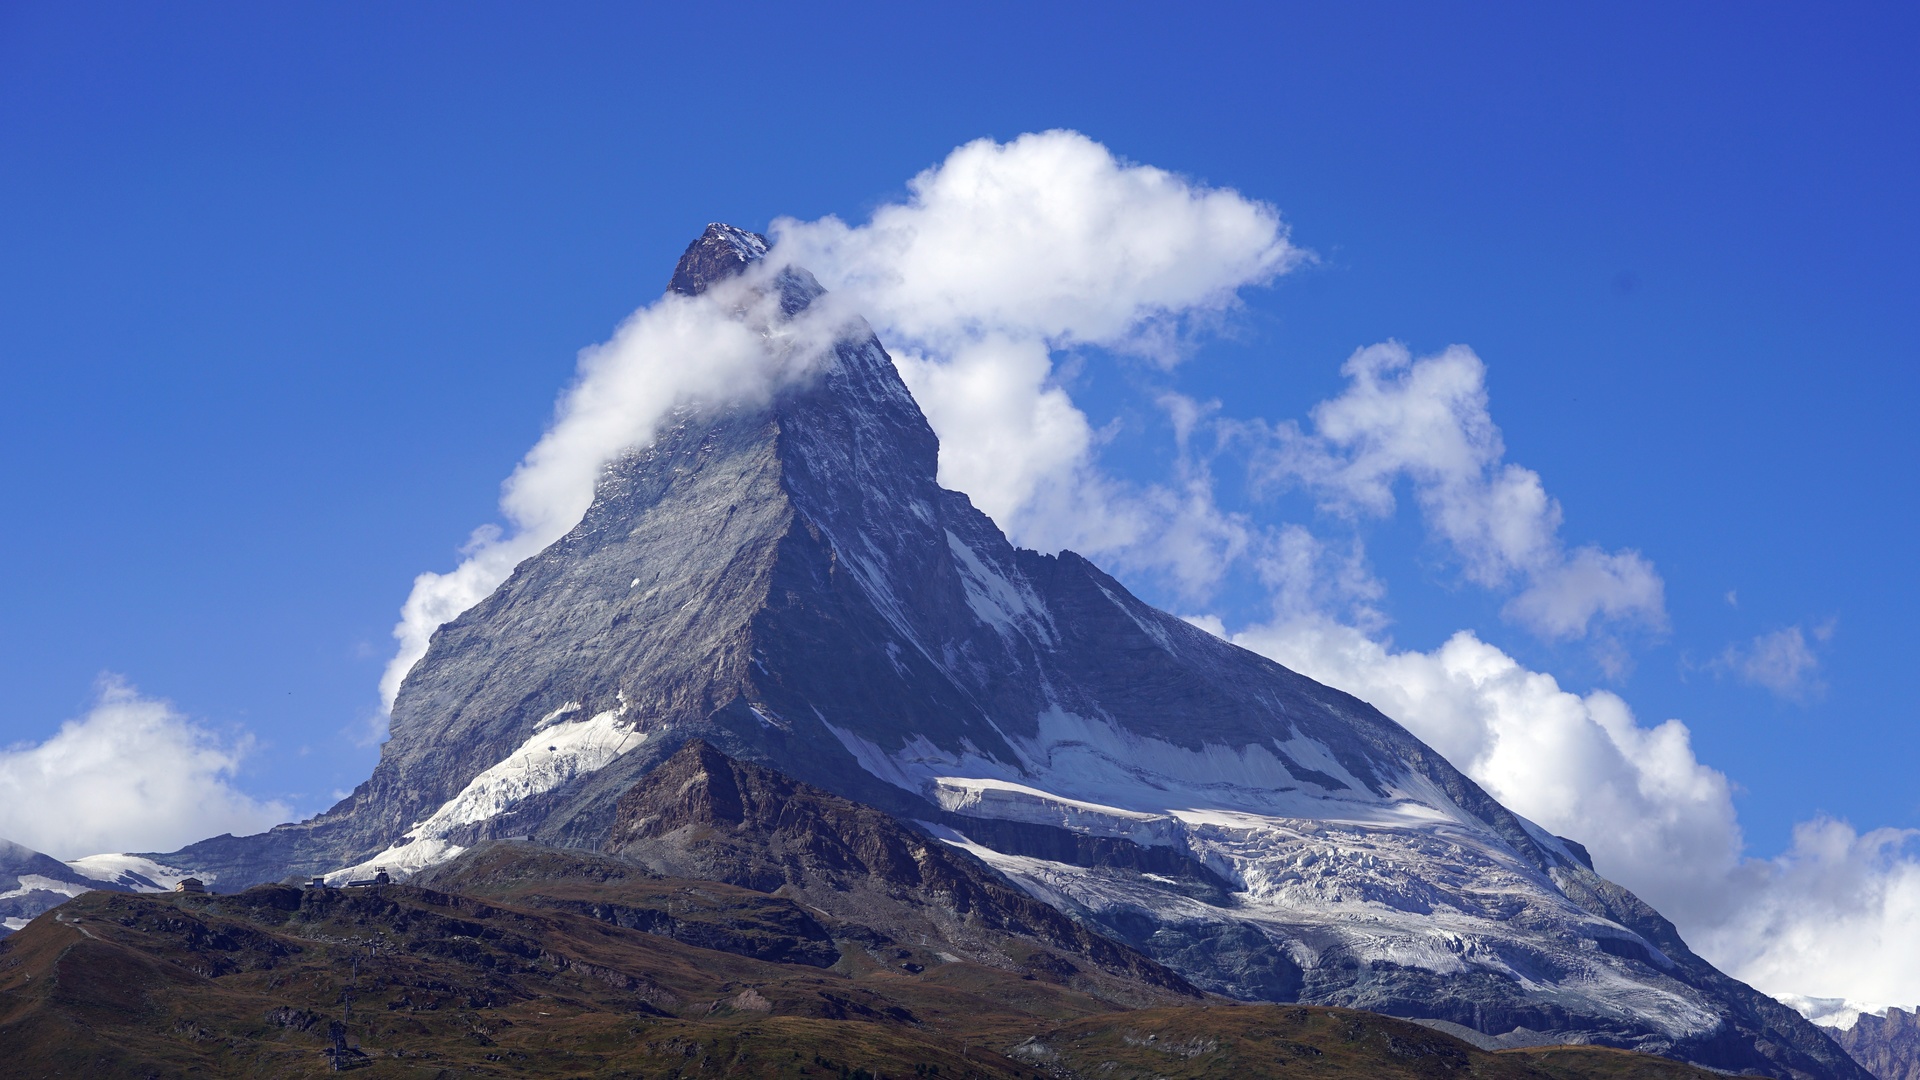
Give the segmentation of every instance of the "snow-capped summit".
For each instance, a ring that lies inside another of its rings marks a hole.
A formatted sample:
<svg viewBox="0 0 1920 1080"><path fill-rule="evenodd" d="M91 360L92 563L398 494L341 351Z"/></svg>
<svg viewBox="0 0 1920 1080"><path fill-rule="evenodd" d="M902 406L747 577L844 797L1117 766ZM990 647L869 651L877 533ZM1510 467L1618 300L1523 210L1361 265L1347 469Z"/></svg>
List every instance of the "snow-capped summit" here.
<svg viewBox="0 0 1920 1080"><path fill-rule="evenodd" d="M39 915L86 891L153 892L170 891L186 873L135 855L99 855L63 862L46 854L0 838L0 937L5 937Z"/></svg>
<svg viewBox="0 0 1920 1080"><path fill-rule="evenodd" d="M1843 998L1813 997L1794 994L1775 994L1776 999L1793 1008L1810 1021L1820 1026L1840 1030L1852 1029L1862 1016L1885 1018L1891 1006L1857 1001Z"/></svg>
<svg viewBox="0 0 1920 1080"><path fill-rule="evenodd" d="M473 608L440 629L397 693L389 742L371 779L323 816L254 837L209 839L158 861L218 874L222 887L378 865L403 872L434 865L487 838L526 834L550 844L605 848L621 795L692 738L892 815L984 860L1025 890L1212 990L1247 998L1354 1006L1422 1020L1491 1045L1584 1041L1649 1050L1728 1069L1784 1076L1864 1078L1832 1042L1790 1009L1713 970L1653 910L1594 872L1582 849L1514 815L1406 730L1370 706L1149 607L1080 555L1019 550L964 496L936 484L937 440L877 338L856 321L812 371L766 404L677 413L653 441L607 467L583 520ZM770 255L764 237L716 224L687 249L671 290L697 297ZM821 294L803 270L778 273L780 318L794 318Z"/></svg>

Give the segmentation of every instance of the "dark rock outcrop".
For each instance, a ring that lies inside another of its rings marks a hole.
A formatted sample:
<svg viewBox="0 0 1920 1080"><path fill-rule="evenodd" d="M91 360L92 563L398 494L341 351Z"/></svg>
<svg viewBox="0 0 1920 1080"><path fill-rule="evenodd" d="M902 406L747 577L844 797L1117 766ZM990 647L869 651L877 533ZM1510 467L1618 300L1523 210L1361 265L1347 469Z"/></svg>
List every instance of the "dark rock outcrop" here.
<svg viewBox="0 0 1920 1080"><path fill-rule="evenodd" d="M1889 1008L1885 1017L1862 1013L1851 1028L1831 1031L1833 1038L1855 1060L1878 1080L1920 1080L1920 1009L1908 1010Z"/></svg>
<svg viewBox="0 0 1920 1080"><path fill-rule="evenodd" d="M1199 998L1201 993L1173 971L1076 923L1054 908L1007 884L993 869L878 810L833 795L763 767L736 761L702 740L693 740L637 784L618 803L609 850L667 876L708 879L792 897L843 920L872 927L894 942L935 942L971 960L1034 972L1058 982L1079 983L1083 967L1113 978L1095 979L1085 988L1098 996ZM1124 992L1124 983L1138 983L1150 993Z"/></svg>
<svg viewBox="0 0 1920 1080"><path fill-rule="evenodd" d="M444 891L582 915L620 927L667 937L685 944L775 963L830 968L842 958L831 929L821 924L812 911L793 901L708 880L691 881L664 877L628 861L584 851L544 848L519 841L488 842L412 879L413 884Z"/></svg>

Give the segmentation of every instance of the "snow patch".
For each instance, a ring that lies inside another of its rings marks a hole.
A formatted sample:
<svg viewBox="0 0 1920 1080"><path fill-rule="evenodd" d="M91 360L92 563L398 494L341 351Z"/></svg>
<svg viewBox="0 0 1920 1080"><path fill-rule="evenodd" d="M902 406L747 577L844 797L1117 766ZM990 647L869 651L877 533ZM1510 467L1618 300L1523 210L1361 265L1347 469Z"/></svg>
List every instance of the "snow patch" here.
<svg viewBox="0 0 1920 1080"><path fill-rule="evenodd" d="M745 261L752 262L764 256L769 250L766 242L756 235L722 223L710 223L708 231L717 235L738 255Z"/></svg>
<svg viewBox="0 0 1920 1080"><path fill-rule="evenodd" d="M416 873L456 857L467 849L439 836L420 839L404 838L384 851L362 863L325 875L326 884L337 886L353 881L370 879L384 869L393 880L402 880Z"/></svg>
<svg viewBox="0 0 1920 1080"><path fill-rule="evenodd" d="M1792 994L1775 994L1775 999L1788 1006L1816 1025L1843 1031L1854 1027L1862 1015L1870 1015L1885 1018L1891 1006L1839 998L1814 997Z"/></svg>
<svg viewBox="0 0 1920 1080"><path fill-rule="evenodd" d="M1093 917L1148 911L1167 925L1232 921L1257 926L1309 968L1325 953L1448 974L1479 970L1589 1004L1596 1012L1647 1021L1676 1037L1710 1031L1720 1022L1701 1000L1590 944L1605 937L1645 943L1628 929L1583 910L1486 823L1462 810L1430 777L1403 769L1368 784L1326 745L1296 730L1263 744L1182 746L1053 707L1039 717L1033 738L1006 737L1020 761L1003 762L966 743L953 751L919 736L893 751L829 722L827 726L870 774L964 816L1023 821L1178 850L1236 885L1234 903L1224 911L1158 877L1110 868L1088 868L992 850L953 828L921 822L931 834L986 861L1040 900ZM1564 944L1539 953L1540 927ZM1656 965L1666 959L1648 945Z"/></svg>
<svg viewBox="0 0 1920 1080"><path fill-rule="evenodd" d="M543 730L566 716L584 709L584 704L578 701L570 701L545 715L537 722L534 728L535 733Z"/></svg>
<svg viewBox="0 0 1920 1080"><path fill-rule="evenodd" d="M408 830L407 834L384 851L359 864L325 875L329 885L369 877L381 867L395 877L404 877L457 856L466 848L447 839L454 831L498 817L526 799L554 789L600 769L648 738L623 719L627 708L625 704L583 720L563 721L556 719L580 708L576 702L548 715L525 742L505 758L473 778L460 793Z"/></svg>
<svg viewBox="0 0 1920 1080"><path fill-rule="evenodd" d="M136 892L171 892L186 877L195 877L210 885L218 878L217 874L169 866L139 855L107 853L70 860L65 864L85 877L122 886Z"/></svg>
<svg viewBox="0 0 1920 1080"><path fill-rule="evenodd" d="M35 874L25 874L18 877L17 888L0 894L0 900L24 896L35 891L49 892L70 897L75 897L93 889L94 885L59 880Z"/></svg>
<svg viewBox="0 0 1920 1080"><path fill-rule="evenodd" d="M749 704L748 709L756 719L764 728L789 732L791 731L791 726L770 709L764 709L759 706Z"/></svg>
<svg viewBox="0 0 1920 1080"><path fill-rule="evenodd" d="M919 736L900 750L889 751L847 729L826 725L867 771L903 789L936 799L941 788L977 792L976 802L991 801L1024 820L1032 820L1012 795L1024 794L1062 804L1044 812L1051 816L1082 804L1102 814L1171 815L1223 822L1242 818L1297 817L1391 825L1453 823L1479 825L1425 778L1412 774L1397 779L1384 796L1373 793L1322 744L1297 734L1268 746L1207 744L1195 749L1125 731L1108 720L1085 718L1055 707L1040 715L1034 738L1003 735L1022 760L1009 764L970 748L956 754ZM1304 773L1320 775L1333 782L1327 785Z"/></svg>
<svg viewBox="0 0 1920 1080"><path fill-rule="evenodd" d="M1143 620L1130 606L1117 596L1096 578L1089 578L1098 590L1119 610L1125 615L1145 634L1152 639L1165 651L1171 654L1175 652L1170 638L1162 627L1149 620ZM1224 633L1218 636L1224 637Z"/></svg>
<svg viewBox="0 0 1920 1080"><path fill-rule="evenodd" d="M1145 846L1176 846L1179 842L1180 824L1174 817L1118 808L1077 799L1063 798L1030 786L992 778L938 776L932 779L932 799L945 810L970 816L1023 821L1060 827L1088 835L1123 838Z"/></svg>
<svg viewBox="0 0 1920 1080"><path fill-rule="evenodd" d="M990 626L1004 638L1011 638L1023 628L1032 630L1043 643L1052 644L1054 637L1050 617L1044 604L1024 582L1016 583L988 565L951 530L945 530L949 549L957 561L968 606L981 621Z"/></svg>

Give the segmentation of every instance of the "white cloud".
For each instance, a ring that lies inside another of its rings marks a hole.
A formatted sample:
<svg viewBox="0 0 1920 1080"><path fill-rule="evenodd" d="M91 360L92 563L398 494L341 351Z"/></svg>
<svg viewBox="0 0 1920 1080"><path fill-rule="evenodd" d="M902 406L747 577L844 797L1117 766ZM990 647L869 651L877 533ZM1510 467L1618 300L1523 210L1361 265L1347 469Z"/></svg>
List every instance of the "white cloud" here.
<svg viewBox="0 0 1920 1080"><path fill-rule="evenodd" d="M1664 626L1664 583L1650 562L1636 551L1607 552L1587 544L1533 569L1529 586L1505 606L1505 615L1551 640L1583 637L1596 617L1614 621L1636 620L1655 627Z"/></svg>
<svg viewBox="0 0 1920 1080"><path fill-rule="evenodd" d="M1819 660L1801 627L1797 625L1759 635L1746 647L1729 645L1712 665L1716 670L1731 674L1743 681L1766 689L1782 698L1799 701L1818 694L1823 688L1818 678ZM1831 635L1831 623L1814 629L1815 639L1824 640Z"/></svg>
<svg viewBox="0 0 1920 1080"><path fill-rule="evenodd" d="M504 484L500 506L508 528L488 524L476 529L454 571L418 575L393 633L399 645L380 682L383 702L389 709L408 671L425 654L433 631L486 597L524 560L566 534L585 515L603 468L626 451L651 441L661 421L677 408L766 399L784 381L802 376L818 353L827 314L786 324L769 338L771 293L762 288L771 268L761 267L755 273L723 282L697 298L669 293L626 319L607 343L581 351L574 384L560 396L553 423Z"/></svg>
<svg viewBox="0 0 1920 1080"><path fill-rule="evenodd" d="M1697 951L1733 975L1768 991L1920 1002L1920 971L1886 958L1920 955L1920 859L1905 847L1913 833L1885 829L1859 836L1846 824L1823 819L1800 826L1792 850L1773 861L1746 858L1727 778L1695 758L1687 728L1677 719L1642 727L1621 697L1603 690L1577 695L1464 630L1431 652L1394 651L1355 629L1321 618L1307 617L1246 630L1232 639L1312 677L1368 700L1423 739L1517 813L1587 846L1600 873L1627 886L1675 922Z"/></svg>
<svg viewBox="0 0 1920 1080"><path fill-rule="evenodd" d="M1744 863L1728 883L1740 899L1725 920L1699 937L1702 950L1745 980L1771 991L1912 1004L1920 1001L1920 972L1912 961L1920 952L1920 830L1879 829L1862 834L1846 823L1824 817L1796 826L1792 848L1778 858Z"/></svg>
<svg viewBox="0 0 1920 1080"><path fill-rule="evenodd" d="M17 744L0 751L0 836L63 859L101 852L168 850L215 834L256 832L288 818L288 808L281 803L258 801L235 788L233 778L251 743L246 737L224 739L189 720L163 701L143 697L122 681L106 680L88 714L65 723L56 734L37 744Z"/></svg>
<svg viewBox="0 0 1920 1080"><path fill-rule="evenodd" d="M1273 208L1225 189L1211 189L1160 169L1120 161L1107 148L1077 132L1056 130L998 143L984 138L957 148L941 163L910 180L908 202L879 207L865 226L851 227L831 217L810 224L784 218L773 227L779 247L869 314L916 343L955 344L997 333L1022 341L1146 348L1167 343L1144 332L1190 312L1225 309L1242 286L1268 280L1300 260Z"/></svg>
<svg viewBox="0 0 1920 1080"><path fill-rule="evenodd" d="M1356 538L1342 551L1330 546L1303 526L1289 523L1266 531L1253 562L1259 579L1269 592L1276 624L1341 610L1348 624L1373 631L1384 627L1388 621L1377 605L1385 596L1385 585L1374 576L1366 558L1364 545Z"/></svg>
<svg viewBox="0 0 1920 1080"><path fill-rule="evenodd" d="M1696 882L1731 869L1742 843L1725 777L1694 759L1685 725L1673 720L1652 728L1641 727L1622 698L1604 690L1579 696L1562 688L1553 677L1527 668L1470 632L1462 630L1433 652L1394 652L1352 628L1323 620L1307 619L1243 632L1234 639L1316 679L1355 693L1406 726L1517 813L1586 844L1603 871L1618 876L1666 914L1679 918L1697 907Z"/></svg>
<svg viewBox="0 0 1920 1080"><path fill-rule="evenodd" d="M807 267L844 301L873 322L941 441L940 482L964 491L1020 543L1046 550L1070 546L1132 568L1164 572L1184 596L1203 593L1249 542L1246 528L1216 508L1208 479L1194 472L1170 488L1122 484L1096 466L1099 434L1055 379L1054 353L1081 345L1141 355L1169 368L1179 358L1183 333L1234 306L1238 290L1270 280L1303 260L1273 207L1148 166L1129 164L1078 132L1050 131L1000 143L984 139L967 144L910 181L907 201L881 206L863 226L837 220L775 222L776 255Z"/></svg>
<svg viewBox="0 0 1920 1080"><path fill-rule="evenodd" d="M1558 535L1563 513L1534 471L1504 460L1505 446L1489 412L1483 361L1462 345L1416 360L1405 346L1390 341L1356 351L1341 368L1351 381L1344 393L1313 408L1311 434L1290 423L1279 427L1273 448L1255 468L1267 484L1302 484L1317 495L1325 509L1350 516L1383 516L1394 511L1396 485L1408 480L1430 530L1454 551L1468 580L1493 589L1519 582L1521 590L1506 607L1507 616L1550 640L1584 637L1596 619L1635 621L1655 629L1665 625L1664 585L1649 561L1635 551L1606 552L1590 546L1567 551Z"/></svg>

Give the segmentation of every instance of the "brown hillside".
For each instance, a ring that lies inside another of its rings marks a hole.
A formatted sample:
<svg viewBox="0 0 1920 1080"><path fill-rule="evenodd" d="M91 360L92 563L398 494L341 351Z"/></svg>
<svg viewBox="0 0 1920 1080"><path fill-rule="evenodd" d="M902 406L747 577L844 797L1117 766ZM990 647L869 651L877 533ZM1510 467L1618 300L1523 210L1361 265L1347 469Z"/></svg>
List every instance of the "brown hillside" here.
<svg viewBox="0 0 1920 1080"><path fill-rule="evenodd" d="M541 896L522 878L523 904L404 886L329 891L266 885L235 896L86 894L0 943L0 1055L11 1077L311 1076L328 1071L332 1026L340 1024L349 1064L368 1076L937 1077L955 1078L1300 1077L1695 1078L1712 1075L1661 1059L1588 1049L1488 1054L1419 1026L1350 1010L1222 1005L1124 1011L1046 978L845 937L846 923L797 913L778 899L712 882L638 877L609 893L634 912L667 905L682 936L704 934L730 949L701 948L672 936L619 925L620 917L566 910L581 897ZM917 972L900 967L898 951L928 962ZM790 963L745 956L783 952Z"/></svg>

